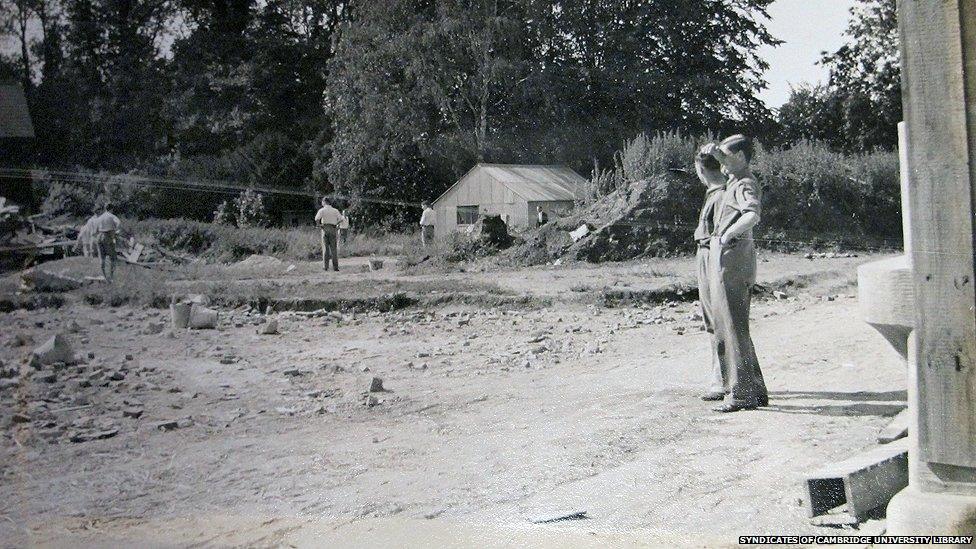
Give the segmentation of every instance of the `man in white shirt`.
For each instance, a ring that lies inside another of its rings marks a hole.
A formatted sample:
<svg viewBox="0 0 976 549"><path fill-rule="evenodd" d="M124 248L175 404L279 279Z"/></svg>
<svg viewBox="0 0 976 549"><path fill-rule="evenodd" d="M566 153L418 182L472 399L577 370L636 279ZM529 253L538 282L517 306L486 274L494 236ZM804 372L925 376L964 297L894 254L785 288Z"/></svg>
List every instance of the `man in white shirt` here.
<svg viewBox="0 0 976 549"><path fill-rule="evenodd" d="M94 221L94 229L96 233L96 241L101 270L107 282L113 282L117 256L116 241L118 232L121 226L121 220L111 212L112 206L111 202L106 202L103 207L103 211ZM105 267L108 261L108 269Z"/></svg>
<svg viewBox="0 0 976 549"><path fill-rule="evenodd" d="M345 210L343 210L340 215L339 225L338 226L339 234L339 238L342 243L346 244L348 239L348 235L350 228L350 222Z"/></svg>
<svg viewBox="0 0 976 549"><path fill-rule="evenodd" d="M339 271L338 263L337 244L337 239L338 227L342 216L340 212L329 204L327 198L323 198L321 203L322 207L317 212L315 216L315 222L320 226L321 232L322 253L323 269L328 270L329 261L331 260L334 271Z"/></svg>
<svg viewBox="0 0 976 549"><path fill-rule="evenodd" d="M436 215L435 211L431 207L430 203L426 202L422 203L423 212L420 220L422 243L423 247L426 248L434 243L434 230Z"/></svg>
<svg viewBox="0 0 976 549"><path fill-rule="evenodd" d="M97 235L96 222L100 213L99 207L94 207L91 215L80 229L77 242L75 249L80 250L84 257L93 257L96 253L96 239Z"/></svg>

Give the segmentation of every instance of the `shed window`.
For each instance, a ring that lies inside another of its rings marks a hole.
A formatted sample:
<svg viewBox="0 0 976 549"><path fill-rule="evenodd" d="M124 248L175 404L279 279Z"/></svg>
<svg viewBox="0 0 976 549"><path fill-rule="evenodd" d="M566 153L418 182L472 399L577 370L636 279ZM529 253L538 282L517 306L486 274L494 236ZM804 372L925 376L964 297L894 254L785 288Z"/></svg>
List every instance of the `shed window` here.
<svg viewBox="0 0 976 549"><path fill-rule="evenodd" d="M479 216L479 206L457 206L457 225L471 225L477 223Z"/></svg>

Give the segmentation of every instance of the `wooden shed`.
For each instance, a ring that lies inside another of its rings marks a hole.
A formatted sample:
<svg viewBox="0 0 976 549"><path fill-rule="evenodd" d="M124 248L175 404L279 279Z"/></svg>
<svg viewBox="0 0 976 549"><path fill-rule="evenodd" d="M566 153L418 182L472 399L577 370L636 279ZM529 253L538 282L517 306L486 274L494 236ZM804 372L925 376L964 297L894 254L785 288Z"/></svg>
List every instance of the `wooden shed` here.
<svg viewBox="0 0 976 549"><path fill-rule="evenodd" d="M0 175L0 195L30 211L35 205L31 176L27 172L11 171L31 167L34 161L35 151L34 129L24 92L19 84L11 82L0 82L0 166L4 171Z"/></svg>
<svg viewBox="0 0 976 549"><path fill-rule="evenodd" d="M478 163L432 204L437 215L435 234L442 235L463 229L477 222L480 216L487 214L500 215L510 228L527 228L535 225L537 208L541 206L551 219L570 211L582 192L587 181L575 171L565 166L555 165L519 165Z"/></svg>

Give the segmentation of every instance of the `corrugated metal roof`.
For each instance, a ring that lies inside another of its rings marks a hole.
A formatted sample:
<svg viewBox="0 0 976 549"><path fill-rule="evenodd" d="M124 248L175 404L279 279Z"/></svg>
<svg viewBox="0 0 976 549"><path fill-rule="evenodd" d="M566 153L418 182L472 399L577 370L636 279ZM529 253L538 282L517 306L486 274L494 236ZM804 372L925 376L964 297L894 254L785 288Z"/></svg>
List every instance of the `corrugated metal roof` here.
<svg viewBox="0 0 976 549"><path fill-rule="evenodd" d="M0 138L33 138L35 134L25 97L20 85L14 84L0 84Z"/></svg>
<svg viewBox="0 0 976 549"><path fill-rule="evenodd" d="M586 182L584 178L573 170L565 166L555 165L517 165L495 164L480 164L475 168L484 170L493 178L527 201L572 201L578 196Z"/></svg>

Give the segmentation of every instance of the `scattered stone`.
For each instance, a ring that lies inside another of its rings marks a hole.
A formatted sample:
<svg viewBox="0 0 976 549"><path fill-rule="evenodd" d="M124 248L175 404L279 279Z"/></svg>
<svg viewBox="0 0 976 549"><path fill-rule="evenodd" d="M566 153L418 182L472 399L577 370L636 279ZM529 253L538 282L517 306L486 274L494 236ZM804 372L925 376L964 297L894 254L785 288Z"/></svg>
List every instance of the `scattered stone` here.
<svg viewBox="0 0 976 549"><path fill-rule="evenodd" d="M145 335L154 335L162 333L165 329L165 322L150 322L143 328L142 333Z"/></svg>
<svg viewBox="0 0 976 549"><path fill-rule="evenodd" d="M177 420L166 420L156 424L156 428L163 431L168 431L178 429L179 425Z"/></svg>
<svg viewBox="0 0 976 549"><path fill-rule="evenodd" d="M95 440L111 438L117 435L119 431L115 428L111 429L86 431L76 431L69 435L69 440L75 443L86 442Z"/></svg>
<svg viewBox="0 0 976 549"><path fill-rule="evenodd" d="M108 380L113 381L121 381L125 379L126 375L124 371L120 370L116 370L111 372L107 378Z"/></svg>
<svg viewBox="0 0 976 549"><path fill-rule="evenodd" d="M35 377L39 381L47 383L53 383L57 380L57 376L55 372L51 370L45 370L37 373Z"/></svg>
<svg viewBox="0 0 976 549"><path fill-rule="evenodd" d="M293 416L297 413L297 409L293 407L276 407L275 410L278 414L289 416Z"/></svg>
<svg viewBox="0 0 976 549"><path fill-rule="evenodd" d="M275 335L279 334L278 323L277 319L270 319L265 323L259 326L256 332L260 335Z"/></svg>
<svg viewBox="0 0 976 549"><path fill-rule="evenodd" d="M371 380L369 388L369 392L384 392L385 390L383 386L383 382L381 378L373 377Z"/></svg>
<svg viewBox="0 0 976 549"><path fill-rule="evenodd" d="M79 333L82 329L76 320L72 319L68 324L66 330L70 333Z"/></svg>
<svg viewBox="0 0 976 549"><path fill-rule="evenodd" d="M19 387L20 383L19 379L11 378L4 378L0 380L0 391L14 388Z"/></svg>
<svg viewBox="0 0 976 549"><path fill-rule="evenodd" d="M367 395L365 399L365 406L368 408L373 407L379 404L379 401L377 397L373 395Z"/></svg>
<svg viewBox="0 0 976 549"><path fill-rule="evenodd" d="M140 408L136 408L127 408L123 410L123 417L138 419L143 415L144 411Z"/></svg>
<svg viewBox="0 0 976 549"><path fill-rule="evenodd" d="M16 412L11 417L11 422L17 424L28 423L32 420L27 414Z"/></svg>
<svg viewBox="0 0 976 549"><path fill-rule="evenodd" d="M24 288L30 291L47 292L63 292L70 291L83 287L85 280L72 277L59 273L50 272L39 267L35 267L26 271L22 275L22 284Z"/></svg>
<svg viewBox="0 0 976 549"><path fill-rule="evenodd" d="M283 375L287 377L297 377L303 375L304 372L297 368L290 368L292 369L287 369L282 372Z"/></svg>
<svg viewBox="0 0 976 549"><path fill-rule="evenodd" d="M43 344L35 349L32 354L31 363L36 367L52 364L56 362L69 363L76 363L76 358L67 337L61 334L55 334Z"/></svg>
<svg viewBox="0 0 976 549"><path fill-rule="evenodd" d="M787 298L788 297L786 293L777 290L772 293L773 296L777 299L782 300Z"/></svg>

